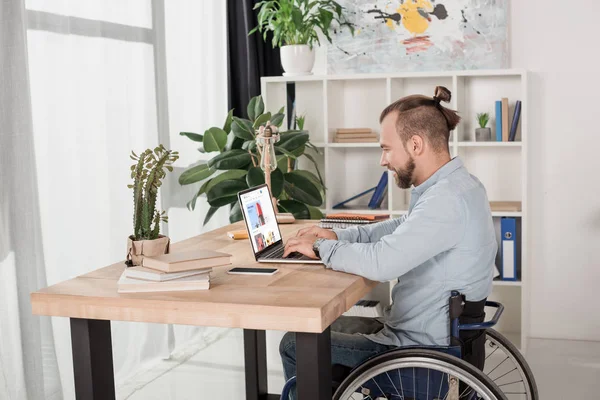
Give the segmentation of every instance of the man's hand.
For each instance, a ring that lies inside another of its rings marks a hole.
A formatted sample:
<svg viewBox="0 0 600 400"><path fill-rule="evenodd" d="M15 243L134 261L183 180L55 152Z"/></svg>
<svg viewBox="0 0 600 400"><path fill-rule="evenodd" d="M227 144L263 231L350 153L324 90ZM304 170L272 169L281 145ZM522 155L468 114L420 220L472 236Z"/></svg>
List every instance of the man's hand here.
<svg viewBox="0 0 600 400"><path fill-rule="evenodd" d="M311 226L313 227L304 228L298 231L297 237L307 236L306 235L310 236L314 236L317 238L321 238L333 240L338 240L337 234L331 230L318 227L319 226Z"/></svg>
<svg viewBox="0 0 600 400"><path fill-rule="evenodd" d="M301 236L297 236L288 240L285 246L283 257L285 257L293 252L298 252L306 256L314 259L318 258L314 252L312 248L314 243L318 237L314 235L305 235Z"/></svg>

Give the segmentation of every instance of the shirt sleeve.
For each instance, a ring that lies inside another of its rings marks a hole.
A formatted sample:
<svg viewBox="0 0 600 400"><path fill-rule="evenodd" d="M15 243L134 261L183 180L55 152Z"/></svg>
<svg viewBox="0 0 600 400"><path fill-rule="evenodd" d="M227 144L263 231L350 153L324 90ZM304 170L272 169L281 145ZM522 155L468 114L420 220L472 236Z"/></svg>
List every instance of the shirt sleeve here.
<svg viewBox="0 0 600 400"><path fill-rule="evenodd" d="M376 242L384 236L392 233L406 218L406 214L401 217L366 225L361 225L343 229L333 229L333 232L337 234L338 240L345 241L352 243L369 243Z"/></svg>
<svg viewBox="0 0 600 400"><path fill-rule="evenodd" d="M332 269L362 276L370 280L383 282L398 278L421 264L437 255L454 247L464 236L466 209L463 200L456 196L447 195L432 197L418 203L407 218L390 234L384 235L377 241L373 243L354 243L344 240L324 240L319 247L319 253L326 266Z"/></svg>

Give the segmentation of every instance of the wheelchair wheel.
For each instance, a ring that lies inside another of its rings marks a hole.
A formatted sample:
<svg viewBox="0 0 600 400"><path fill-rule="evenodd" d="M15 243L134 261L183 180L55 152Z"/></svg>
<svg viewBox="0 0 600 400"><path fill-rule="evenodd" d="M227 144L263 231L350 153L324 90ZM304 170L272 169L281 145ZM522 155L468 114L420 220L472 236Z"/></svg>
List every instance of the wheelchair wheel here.
<svg viewBox="0 0 600 400"><path fill-rule="evenodd" d="M532 372L529 366L520 352L507 338L498 332L489 328L486 332L486 358L484 372L503 392L509 400L538 400L539 398L536 383Z"/></svg>
<svg viewBox="0 0 600 400"><path fill-rule="evenodd" d="M494 400L498 399L507 400L501 390L485 375L481 371L459 358L435 350L423 349L398 349L386 352L372 358L354 369L338 388L333 396L333 400L378 399L411 400L472 400L477 399Z"/></svg>

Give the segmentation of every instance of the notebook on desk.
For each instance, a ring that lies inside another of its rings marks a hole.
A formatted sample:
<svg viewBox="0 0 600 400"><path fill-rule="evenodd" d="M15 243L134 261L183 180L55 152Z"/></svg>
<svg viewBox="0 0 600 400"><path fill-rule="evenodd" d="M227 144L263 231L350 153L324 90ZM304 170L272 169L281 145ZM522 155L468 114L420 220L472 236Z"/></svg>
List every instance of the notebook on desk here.
<svg viewBox="0 0 600 400"><path fill-rule="evenodd" d="M263 184L240 192L238 194L238 198L256 261L266 263L301 263L322 264L323 262L319 259L313 259L298 253L292 253L285 257L283 255L285 248L273 204L271 200L271 194L267 185Z"/></svg>

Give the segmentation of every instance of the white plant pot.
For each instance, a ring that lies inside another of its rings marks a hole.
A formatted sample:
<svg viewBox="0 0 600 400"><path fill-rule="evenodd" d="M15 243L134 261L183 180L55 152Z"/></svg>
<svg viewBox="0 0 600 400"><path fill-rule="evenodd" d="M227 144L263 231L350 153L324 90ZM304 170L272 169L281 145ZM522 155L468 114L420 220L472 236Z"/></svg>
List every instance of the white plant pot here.
<svg viewBox="0 0 600 400"><path fill-rule="evenodd" d="M280 48L280 54L282 66L285 72L282 74L286 76L310 75L315 61L315 50L310 48L308 45L287 45Z"/></svg>

